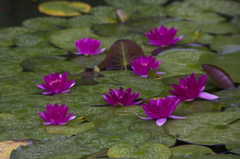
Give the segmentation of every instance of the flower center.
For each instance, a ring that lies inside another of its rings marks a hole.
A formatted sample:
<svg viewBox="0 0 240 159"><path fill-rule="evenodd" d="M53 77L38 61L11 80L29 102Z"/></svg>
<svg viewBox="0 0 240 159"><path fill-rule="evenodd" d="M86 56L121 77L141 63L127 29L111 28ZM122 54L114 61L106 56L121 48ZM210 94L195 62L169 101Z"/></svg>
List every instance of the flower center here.
<svg viewBox="0 0 240 159"><path fill-rule="evenodd" d="M48 84L52 86L53 85L62 81L60 79L56 79L52 81Z"/></svg>

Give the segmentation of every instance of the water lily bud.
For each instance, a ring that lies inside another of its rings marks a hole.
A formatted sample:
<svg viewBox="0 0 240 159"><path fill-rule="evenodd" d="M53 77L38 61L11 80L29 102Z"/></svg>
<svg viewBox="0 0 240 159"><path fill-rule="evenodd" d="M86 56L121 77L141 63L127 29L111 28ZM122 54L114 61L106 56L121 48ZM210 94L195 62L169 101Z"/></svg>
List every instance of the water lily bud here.
<svg viewBox="0 0 240 159"><path fill-rule="evenodd" d="M148 72L148 78L156 78L157 76L157 75L156 71L152 68L150 68Z"/></svg>
<svg viewBox="0 0 240 159"><path fill-rule="evenodd" d="M195 42L200 38L201 34L201 29L199 28L197 28L194 33L194 42Z"/></svg>
<svg viewBox="0 0 240 159"><path fill-rule="evenodd" d="M123 24L124 23L129 19L128 14L127 16L126 12L122 11L124 10L118 9L116 11L116 18L118 22Z"/></svg>
<svg viewBox="0 0 240 159"><path fill-rule="evenodd" d="M95 72L100 72L100 68L96 65L94 65L93 70Z"/></svg>

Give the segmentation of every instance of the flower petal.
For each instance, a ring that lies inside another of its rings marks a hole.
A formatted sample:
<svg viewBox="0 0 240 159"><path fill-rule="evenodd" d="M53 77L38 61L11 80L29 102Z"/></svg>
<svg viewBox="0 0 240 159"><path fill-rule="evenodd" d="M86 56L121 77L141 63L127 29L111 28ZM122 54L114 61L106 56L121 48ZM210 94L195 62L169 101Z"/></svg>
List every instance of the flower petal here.
<svg viewBox="0 0 240 159"><path fill-rule="evenodd" d="M176 119L187 119L187 117L183 117L172 115L170 115L169 118Z"/></svg>
<svg viewBox="0 0 240 159"><path fill-rule="evenodd" d="M205 92L201 92L199 95L199 97L204 99L213 100L219 98L218 96Z"/></svg>
<svg viewBox="0 0 240 159"><path fill-rule="evenodd" d="M160 118L156 120L156 124L159 126L162 126L167 120L167 118Z"/></svg>

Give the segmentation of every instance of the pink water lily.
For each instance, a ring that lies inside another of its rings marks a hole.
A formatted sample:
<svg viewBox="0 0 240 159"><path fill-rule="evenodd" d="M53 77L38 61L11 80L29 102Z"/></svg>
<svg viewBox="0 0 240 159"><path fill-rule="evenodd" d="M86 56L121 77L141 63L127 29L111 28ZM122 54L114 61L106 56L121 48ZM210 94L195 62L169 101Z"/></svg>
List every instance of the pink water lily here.
<svg viewBox="0 0 240 159"><path fill-rule="evenodd" d="M141 75L141 77L148 77L148 72L151 67L155 72L157 70L162 61L163 60L156 61L156 57L151 56L147 57L146 55L144 56L140 56L138 57L134 60L130 61L131 63L131 67L134 73L137 74ZM162 72L156 72L156 74L165 74Z"/></svg>
<svg viewBox="0 0 240 159"><path fill-rule="evenodd" d="M169 92L173 95L177 97L181 100L186 101L191 101L198 97L205 99L212 100L216 99L219 97L217 96L203 91L205 87L205 85L204 87L206 80L207 76L206 74L199 77L198 81L197 82L196 77L194 73L193 73L190 75L186 76L186 79L180 78L179 81L179 85L173 84L172 85L172 86L174 90L169 90Z"/></svg>
<svg viewBox="0 0 240 159"><path fill-rule="evenodd" d="M136 92L132 93L132 89L130 88L126 89L126 92L121 86L119 90L115 89L114 90L110 89L109 88L109 93L105 93L102 95L105 101L110 105L115 106L119 106L134 105L138 104L142 101L138 102L134 102L138 97L140 94L140 92L134 93Z"/></svg>
<svg viewBox="0 0 240 159"><path fill-rule="evenodd" d="M167 120L167 118L178 119L186 119L186 117L181 117L173 115L171 115L178 105L180 101L181 100L177 98L172 96L166 96L164 99L160 98L155 99L157 100L150 99L150 101L149 103L145 103L142 105L141 106L144 110L145 114L149 117L139 117L146 120L149 120L156 119L156 123L158 126L162 126Z"/></svg>
<svg viewBox="0 0 240 159"><path fill-rule="evenodd" d="M154 30L149 29L150 33L145 33L145 35L150 41L147 43L151 45L164 46L168 46L174 44L183 38L183 35L178 37L174 38L178 30L173 27L169 29L168 29L163 25L159 28L155 27Z"/></svg>
<svg viewBox="0 0 240 159"><path fill-rule="evenodd" d="M67 82L68 73L66 72L62 73L64 74L58 74L57 72L54 74L49 74L48 76L44 76L44 80L45 84L40 84L36 86L44 90L47 90L41 94L47 94L62 93L66 93L70 91L69 88L75 85L74 80L69 81Z"/></svg>
<svg viewBox="0 0 240 159"><path fill-rule="evenodd" d="M90 37L90 38L86 39L88 38L82 38L78 40L74 41L76 47L78 51L79 52L74 52L75 54L84 55L95 55L101 53L105 51L105 48L99 48L101 43L101 41L100 40L96 40Z"/></svg>
<svg viewBox="0 0 240 159"><path fill-rule="evenodd" d="M74 113L69 113L71 114L67 115L68 113L68 107L64 104L62 104L59 108L58 104L54 104L54 106L47 104L46 106L46 110L42 113L43 112L38 112L38 113L42 119L46 121L46 122L42 123L45 125L63 125L67 123L68 121L72 120L77 116L73 116Z"/></svg>

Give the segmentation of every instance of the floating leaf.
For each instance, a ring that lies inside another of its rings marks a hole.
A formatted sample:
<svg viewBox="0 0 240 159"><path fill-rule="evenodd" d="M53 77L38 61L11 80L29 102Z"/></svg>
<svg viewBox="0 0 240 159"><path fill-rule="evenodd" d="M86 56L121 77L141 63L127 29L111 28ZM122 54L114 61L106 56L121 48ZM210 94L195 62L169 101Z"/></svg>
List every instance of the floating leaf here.
<svg viewBox="0 0 240 159"><path fill-rule="evenodd" d="M157 5L160 5L166 2L168 0L130 0L132 1L127 0L115 1L109 0L105 0L106 3L114 6L121 7L129 6L144 5L142 6L149 5L153 6Z"/></svg>
<svg viewBox="0 0 240 159"><path fill-rule="evenodd" d="M25 145L29 143L31 141L29 140L16 140L14 141L10 141L0 142L0 149L1 147L0 155L1 159L9 159L10 157L11 151L22 145Z"/></svg>
<svg viewBox="0 0 240 159"><path fill-rule="evenodd" d="M33 18L25 20L22 23L22 25L28 28L35 29L33 30L49 31L64 28L62 27L66 27L66 19L57 17L36 17L38 18Z"/></svg>
<svg viewBox="0 0 240 159"><path fill-rule="evenodd" d="M231 89L235 88L234 84L230 77L229 76L225 71L218 67L213 65L202 64L201 67L202 65L202 67L207 73L216 84L219 87L225 89Z"/></svg>
<svg viewBox="0 0 240 159"><path fill-rule="evenodd" d="M88 13L89 13L91 9L91 6L89 4L81 2L77 2L71 1L73 2L63 1L52 1L48 2L45 2L41 3L38 7L39 11L46 14L54 16L74 16L82 14L79 12Z"/></svg>
<svg viewBox="0 0 240 159"><path fill-rule="evenodd" d="M148 158L155 159L169 159L171 156L171 152L168 148L161 144L151 143L144 143L136 147L132 144L126 143L119 143L119 144L112 146L109 150L107 154L108 154L108 157L117 158L133 158L150 159Z"/></svg>
<svg viewBox="0 0 240 159"><path fill-rule="evenodd" d="M214 65L218 67L219 67L227 72L231 78L234 82L240 82L240 76L239 71L240 65L239 58L240 60L240 55L237 51L236 53L227 54L223 55L219 55L211 53L206 53L201 55L199 59L199 64L207 64Z"/></svg>
<svg viewBox="0 0 240 159"><path fill-rule="evenodd" d="M76 139L75 137L69 138L63 137L59 137L61 138L56 138L52 140L47 139L38 143L33 143L26 146L22 146L15 150L11 153L11 158L22 158L26 159L43 158L66 159L72 159L81 158L86 154L90 154L98 152L100 150L95 149L91 149L83 147L77 144Z"/></svg>
<svg viewBox="0 0 240 159"><path fill-rule="evenodd" d="M107 54L107 55L105 59L99 66L100 68L113 69L127 69L127 68L129 65L131 60L134 60L136 57L145 55L144 54L143 51L139 45L134 42L130 40L124 39L120 39L113 43Z"/></svg>
<svg viewBox="0 0 240 159"><path fill-rule="evenodd" d="M185 120L168 120L166 124L166 131L171 135L182 141L199 144L207 145L211 145L229 143L235 143L236 141L240 141L240 134L239 130L240 122L240 113L238 112L210 112L206 113L200 113L194 114L190 116Z"/></svg>
<svg viewBox="0 0 240 159"><path fill-rule="evenodd" d="M179 156L184 157L190 155L190 156L195 155L211 154L215 154L214 153L210 148L202 146L196 145L180 145L182 146L178 146L170 148L170 149L172 152L172 156L177 157L181 157Z"/></svg>

